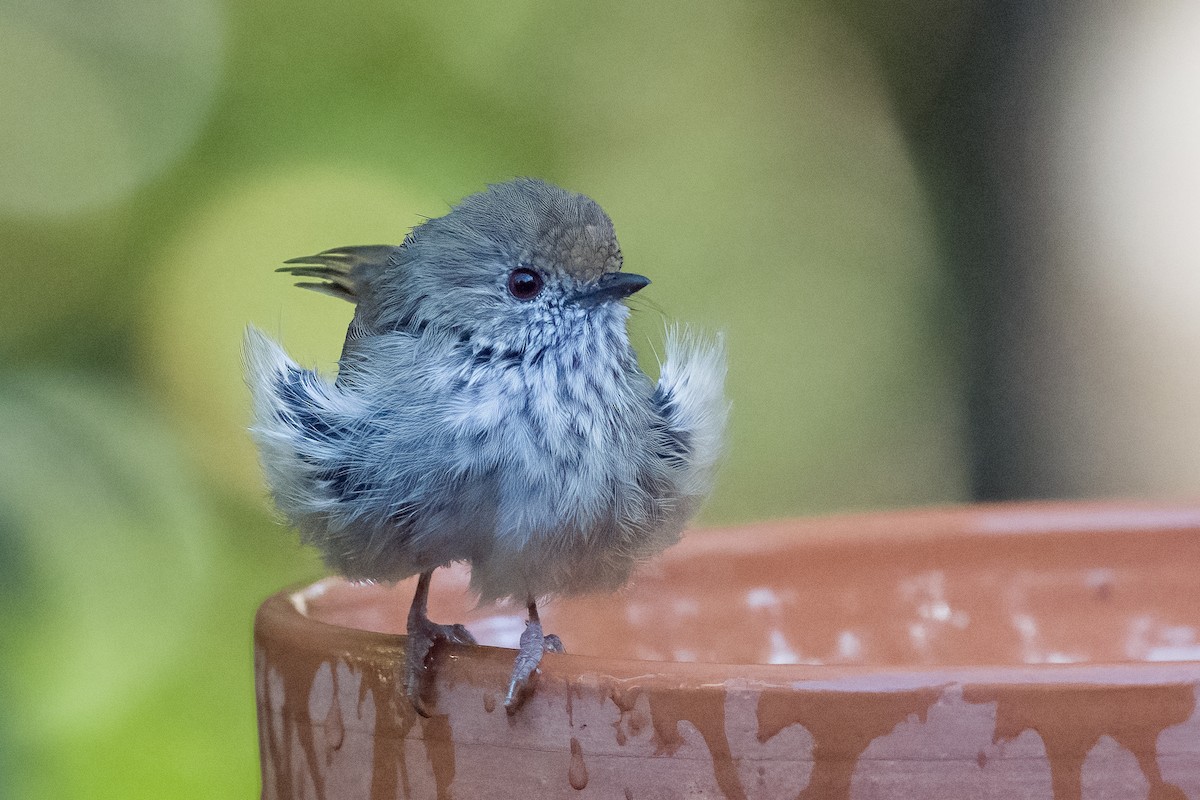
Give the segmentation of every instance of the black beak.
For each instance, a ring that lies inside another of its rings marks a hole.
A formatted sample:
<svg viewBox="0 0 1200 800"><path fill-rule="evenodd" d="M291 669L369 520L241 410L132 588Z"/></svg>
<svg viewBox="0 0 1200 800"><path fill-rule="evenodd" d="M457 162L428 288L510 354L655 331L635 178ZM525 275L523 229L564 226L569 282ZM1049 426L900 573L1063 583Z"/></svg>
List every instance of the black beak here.
<svg viewBox="0 0 1200 800"><path fill-rule="evenodd" d="M586 306L593 306L603 303L616 301L629 296L645 287L651 283L649 279L641 275L631 273L611 272L603 275L592 285L584 288L576 297L579 303Z"/></svg>

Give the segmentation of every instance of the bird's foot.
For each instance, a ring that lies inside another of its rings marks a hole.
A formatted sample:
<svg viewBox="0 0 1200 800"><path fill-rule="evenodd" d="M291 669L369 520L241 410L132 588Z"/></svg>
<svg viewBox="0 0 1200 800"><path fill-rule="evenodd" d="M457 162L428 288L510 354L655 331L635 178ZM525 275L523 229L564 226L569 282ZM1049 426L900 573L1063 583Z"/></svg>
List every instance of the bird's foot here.
<svg viewBox="0 0 1200 800"><path fill-rule="evenodd" d="M430 713L425 703L425 696L431 686L435 671L433 665L434 648L440 643L463 644L475 645L477 641L462 624L447 625L435 623L423 616L410 617L407 631L405 692L417 713L424 717L429 717Z"/></svg>
<svg viewBox="0 0 1200 800"><path fill-rule="evenodd" d="M565 653L561 639L556 634L544 634L539 620L534 619L528 621L520 639L520 646L508 687L505 699L505 708L509 714L515 713L522 705L529 691L531 678L540 663L544 652Z"/></svg>

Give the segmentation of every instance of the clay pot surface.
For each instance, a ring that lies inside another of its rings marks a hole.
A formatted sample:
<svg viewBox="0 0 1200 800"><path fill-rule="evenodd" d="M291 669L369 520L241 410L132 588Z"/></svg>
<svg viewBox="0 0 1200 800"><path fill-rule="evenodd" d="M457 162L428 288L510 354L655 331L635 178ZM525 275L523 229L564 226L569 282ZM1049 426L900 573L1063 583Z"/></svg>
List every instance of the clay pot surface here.
<svg viewBox="0 0 1200 800"><path fill-rule="evenodd" d="M440 649L433 717L416 717L399 686L405 641L402 631L415 580L391 588L330 579L265 601L256 619L255 652L264 798L272 800L372 798L794 798L1056 798L1200 798L1200 638L1200 505L1040 504L900 512L767 523L720 531L696 531L651 565L621 594L554 601L543 608L544 627L562 636L569 654L546 654L533 698L516 714L506 715L502 700L524 609L474 608L463 567L435 573L430 615L437 621L463 621L484 646Z"/></svg>

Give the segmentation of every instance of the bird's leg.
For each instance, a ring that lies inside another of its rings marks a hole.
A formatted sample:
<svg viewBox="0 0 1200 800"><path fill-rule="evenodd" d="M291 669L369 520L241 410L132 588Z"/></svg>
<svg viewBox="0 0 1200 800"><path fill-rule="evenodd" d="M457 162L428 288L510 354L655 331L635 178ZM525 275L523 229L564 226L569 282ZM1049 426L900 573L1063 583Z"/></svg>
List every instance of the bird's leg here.
<svg viewBox="0 0 1200 800"><path fill-rule="evenodd" d="M564 652L563 644L558 636L552 634L544 635L542 629L535 600L529 600L528 605L528 621L520 639L520 646L506 695L505 706L509 713L514 713L523 703L529 684L529 679L538 666L545 651L560 653Z"/></svg>
<svg viewBox="0 0 1200 800"><path fill-rule="evenodd" d="M431 622L427 615L427 602L430 583L433 569L420 574L416 592L408 615L407 629L405 691L418 714L424 717L430 716L423 697L429 687L433 673L431 659L435 645L441 642L448 642L456 644L476 644L476 640L462 624L444 625Z"/></svg>

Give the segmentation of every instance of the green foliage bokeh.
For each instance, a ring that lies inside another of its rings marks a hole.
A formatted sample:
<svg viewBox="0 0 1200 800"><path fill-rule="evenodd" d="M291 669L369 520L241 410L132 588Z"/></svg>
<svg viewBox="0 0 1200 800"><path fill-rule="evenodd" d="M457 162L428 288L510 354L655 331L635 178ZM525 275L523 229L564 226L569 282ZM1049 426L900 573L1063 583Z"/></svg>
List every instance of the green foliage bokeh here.
<svg viewBox="0 0 1200 800"><path fill-rule="evenodd" d="M636 304L631 333L650 370L667 320L683 320L727 334L733 411L728 459L702 522L711 525L782 515L964 499L966 488L958 350L924 177L895 114L895 104L932 84L961 10L929 0L891 9L888 3L465 3L161 0L5 0L0 5L0 97L11 112L0 131L0 613L1 666L0 791L21 798L250 797L258 785L250 637L254 607L270 591L321 575L320 567L271 516L246 434L247 401L240 372L240 336L249 321L277 334L300 361L332 369L350 308L294 289L271 269L284 259L339 245L400 241L408 228L489 182L531 174L595 196L614 218L629 267L655 280ZM904 24L880 25L879 13L894 13Z"/></svg>

